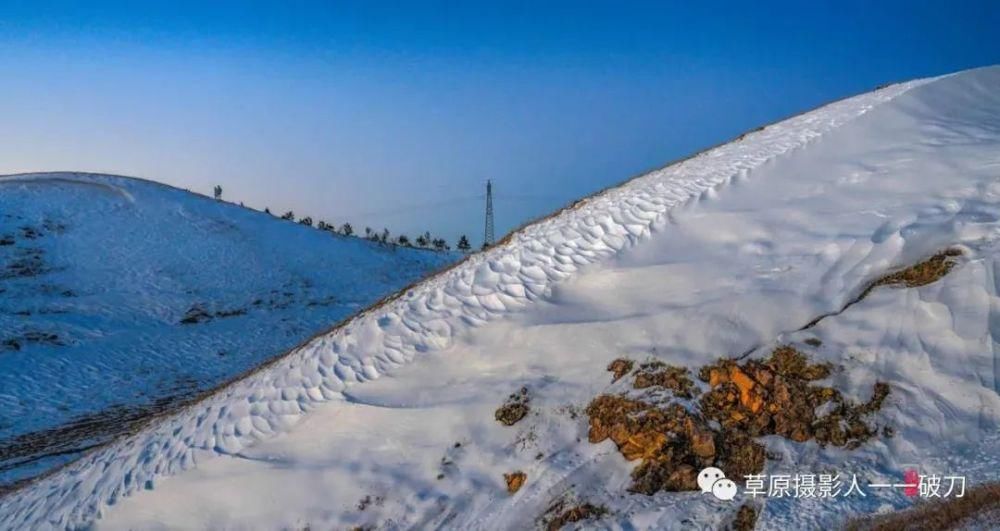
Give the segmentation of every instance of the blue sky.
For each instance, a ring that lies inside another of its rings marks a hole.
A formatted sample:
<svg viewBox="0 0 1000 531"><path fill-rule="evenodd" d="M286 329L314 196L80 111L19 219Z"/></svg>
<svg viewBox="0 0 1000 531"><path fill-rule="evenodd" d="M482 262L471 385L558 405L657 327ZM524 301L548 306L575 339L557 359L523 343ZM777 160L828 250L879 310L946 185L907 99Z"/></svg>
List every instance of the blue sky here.
<svg viewBox="0 0 1000 531"><path fill-rule="evenodd" d="M147 177L206 193L220 183L231 200L326 220L414 234L426 230L454 239L460 232L481 239L483 184L495 180L498 233L502 233L587 194L757 126L886 83L1000 62L1000 2L780 2L776 3L614 2L395 2L389 3L281 2L0 2L0 173L52 170L100 171Z"/></svg>

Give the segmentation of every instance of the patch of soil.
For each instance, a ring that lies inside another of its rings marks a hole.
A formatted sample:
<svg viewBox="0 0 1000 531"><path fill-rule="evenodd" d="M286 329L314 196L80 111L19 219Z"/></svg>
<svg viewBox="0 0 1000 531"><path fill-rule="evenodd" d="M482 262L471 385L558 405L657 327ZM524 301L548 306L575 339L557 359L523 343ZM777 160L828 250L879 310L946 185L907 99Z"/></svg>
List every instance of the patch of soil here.
<svg viewBox="0 0 1000 531"><path fill-rule="evenodd" d="M523 451L536 447L538 439L538 435L533 426L532 426L524 430L520 431L513 442L516 447Z"/></svg>
<svg viewBox="0 0 1000 531"><path fill-rule="evenodd" d="M504 480L509 494L513 494L519 491L526 481L527 475L521 471L516 471L514 472L504 474Z"/></svg>
<svg viewBox="0 0 1000 531"><path fill-rule="evenodd" d="M379 496L374 498L370 495L366 495L358 502L357 509L360 511L364 511L370 506L374 504L376 506L381 506L384 500L383 497Z"/></svg>
<svg viewBox="0 0 1000 531"><path fill-rule="evenodd" d="M562 406L555 409L555 412L567 416L571 420L576 420L579 416L581 412L580 408L573 404L568 404L563 406Z"/></svg>
<svg viewBox="0 0 1000 531"><path fill-rule="evenodd" d="M775 349L767 360L747 360L742 365L732 360L721 360L700 370L699 378L708 383L711 389L698 398L696 411L690 411L679 403L636 398L625 395L600 395L591 402L586 411L590 424L588 436L591 443L599 443L610 438L627 461L642 460L632 473L631 491L650 495L660 491L697 490L696 471L708 466L720 467L729 478L761 473L767 457L765 449L753 439L765 435L779 435L798 442L815 440L820 444L854 448L878 434L878 428L869 425L868 417L879 409L889 392L888 384L876 383L871 401L863 404L849 403L838 390L811 384L830 375L831 367L827 364L809 364L803 354L791 347L782 346ZM675 376L662 378L663 387L676 386L677 373L656 372ZM829 412L817 416L816 409L821 405ZM659 377L649 385L661 385Z"/></svg>
<svg viewBox="0 0 1000 531"><path fill-rule="evenodd" d="M37 331L28 331L20 335L10 338L4 339L0 344L0 350L18 351L27 344L44 344L54 346L63 346L64 342L56 334L52 333Z"/></svg>
<svg viewBox="0 0 1000 531"><path fill-rule="evenodd" d="M33 240L38 238L42 236L42 233L34 228L29 226L24 226L20 228L21 235L24 239Z"/></svg>
<svg viewBox="0 0 1000 531"><path fill-rule="evenodd" d="M21 343L16 339L10 338L12 339L6 339L0 342L0 347L2 347L2 350L13 351L19 351L21 348Z"/></svg>
<svg viewBox="0 0 1000 531"><path fill-rule="evenodd" d="M31 248L21 250L18 257L7 264L0 273L0 279L26 278L35 277L46 273L50 271L46 266L43 257L43 250Z"/></svg>
<svg viewBox="0 0 1000 531"><path fill-rule="evenodd" d="M457 462L461 460L467 449L458 444L447 447L440 461L439 472L436 479L441 480L447 476L451 476L458 467Z"/></svg>
<svg viewBox="0 0 1000 531"><path fill-rule="evenodd" d="M315 300L311 300L307 302L307 306L309 307L324 306L322 307L331 306L337 304L337 299L333 296L328 296L323 298Z"/></svg>
<svg viewBox="0 0 1000 531"><path fill-rule="evenodd" d="M633 369L634 363L632 360L625 358L619 358L614 360L608 365L607 370L613 374L613 378L612 382L616 382L627 374Z"/></svg>
<svg viewBox="0 0 1000 531"><path fill-rule="evenodd" d="M634 389L643 389L651 387L661 387L671 390L675 396L683 398L694 398L695 385L689 377L687 369L669 365L659 361L652 361L641 364L635 375L633 385Z"/></svg>
<svg viewBox="0 0 1000 531"><path fill-rule="evenodd" d="M503 405L495 411L495 419L502 424L506 426L511 426L518 422L526 416L530 409L529 405L530 399L527 387L523 387L517 392L511 394Z"/></svg>
<svg viewBox="0 0 1000 531"><path fill-rule="evenodd" d="M223 310L212 312L208 311L201 304L195 304L190 307L180 321L180 324L195 324L210 321L216 318L224 318L243 315L247 314L247 310L240 308L232 310Z"/></svg>
<svg viewBox="0 0 1000 531"><path fill-rule="evenodd" d="M77 295L74 291L63 286L47 283L43 283L38 286L37 291L42 294L48 296L76 297Z"/></svg>
<svg viewBox="0 0 1000 531"><path fill-rule="evenodd" d="M208 321L212 319L212 314L199 305L194 305L188 309L188 310L180 321L181 324L194 324Z"/></svg>
<svg viewBox="0 0 1000 531"><path fill-rule="evenodd" d="M65 224L49 219L43 220L42 226L47 232L53 233L60 234L66 231L67 227Z"/></svg>
<svg viewBox="0 0 1000 531"><path fill-rule="evenodd" d="M546 511L546 515L551 515L545 521L547 531L558 531L568 524L600 518L608 513L607 509L603 506L596 506L590 503L585 503L573 506L567 508L564 501L559 501Z"/></svg>
<svg viewBox="0 0 1000 531"><path fill-rule="evenodd" d="M758 515L758 510L751 503L744 503L737 511L734 518L727 528L731 531L751 531L755 528Z"/></svg>

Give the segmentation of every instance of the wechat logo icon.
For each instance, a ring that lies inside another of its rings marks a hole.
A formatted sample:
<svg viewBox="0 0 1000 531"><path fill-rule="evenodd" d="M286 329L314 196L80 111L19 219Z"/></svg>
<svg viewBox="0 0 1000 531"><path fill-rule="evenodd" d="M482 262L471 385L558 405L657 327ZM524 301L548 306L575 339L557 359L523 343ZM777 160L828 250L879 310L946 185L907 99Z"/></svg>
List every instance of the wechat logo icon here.
<svg viewBox="0 0 1000 531"><path fill-rule="evenodd" d="M700 489L706 493L710 492L717 498L725 501L732 500L735 496L737 492L736 484L732 481L726 478L722 470L714 467L709 467L702 470L697 477L697 482Z"/></svg>

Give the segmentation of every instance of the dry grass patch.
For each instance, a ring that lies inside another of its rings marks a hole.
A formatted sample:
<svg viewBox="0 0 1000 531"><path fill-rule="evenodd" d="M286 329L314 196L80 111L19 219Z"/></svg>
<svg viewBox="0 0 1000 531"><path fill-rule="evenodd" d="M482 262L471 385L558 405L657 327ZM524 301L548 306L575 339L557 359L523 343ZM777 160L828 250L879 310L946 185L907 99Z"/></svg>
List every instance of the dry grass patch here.
<svg viewBox="0 0 1000 531"><path fill-rule="evenodd" d="M868 417L879 409L889 393L888 385L880 382L875 384L871 401L861 404L855 404L845 399L837 389L815 385L811 382L828 377L831 371L829 364L810 364L802 353L790 346L781 346L774 350L770 358L762 360L748 360L741 365L731 360L723 360L701 369L699 377L713 388L700 399L701 412L708 418L719 422L724 430L735 431L754 437L765 435L779 435L797 442L816 440L821 446L829 444L853 449L877 434L878 428L869 424ZM825 406L828 412L821 416L815 412L821 406Z"/></svg>
<svg viewBox="0 0 1000 531"><path fill-rule="evenodd" d="M522 387L518 392L511 394L503 405L495 411L495 419L502 424L506 426L511 426L525 417L529 411L530 396L526 387Z"/></svg>
<svg viewBox="0 0 1000 531"><path fill-rule="evenodd" d="M590 503L584 503L566 508L566 501L560 501L550 507L546 512L545 526L548 531L558 531L568 524L601 518L608 512L605 506L596 506Z"/></svg>
<svg viewBox="0 0 1000 531"><path fill-rule="evenodd" d="M727 529L731 531L752 531L755 527L759 512L756 507L749 503L744 503L737 511L735 517L728 526Z"/></svg>
<svg viewBox="0 0 1000 531"><path fill-rule="evenodd" d="M850 307L866 298L875 288L882 286L911 287L918 287L930 284L945 276L957 263L957 257L962 256L963 252L956 248L949 248L936 254L925 260L901 270L887 274L868 284L857 297L853 298L838 311L821 315L813 319L799 330L807 330L817 325L822 320L845 311ZM819 344L813 345L807 339L806 343L815 346Z"/></svg>
<svg viewBox="0 0 1000 531"><path fill-rule="evenodd" d="M636 389L645 389L655 387L671 390L677 396L683 398L693 398L695 390L695 386L688 373L686 368L669 365L661 361L655 360L644 362L636 368L633 360L626 358L619 358L614 360L607 366L607 370L613 374L612 383L616 382L631 372L635 369L632 387Z"/></svg>
<svg viewBox="0 0 1000 531"><path fill-rule="evenodd" d="M898 271L886 275L876 280L867 286L857 300L863 299L875 288L881 286L901 286L910 288L924 286L932 283L947 275L957 262L956 258L963 255L962 250L955 248L951 248L940 252L923 261Z"/></svg>
<svg viewBox="0 0 1000 531"><path fill-rule="evenodd" d="M616 382L627 374L633 369L634 363L632 360L625 358L619 358L614 360L608 365L607 370L613 374L613 378L612 382Z"/></svg>
<svg viewBox="0 0 1000 531"><path fill-rule="evenodd" d="M973 488L967 491L963 497L943 499L921 503L911 508L884 515L866 517L854 520L847 524L846 529L854 531L942 531L956 528L961 525L967 525L971 528L994 529L1000 528L1000 483L990 483Z"/></svg>

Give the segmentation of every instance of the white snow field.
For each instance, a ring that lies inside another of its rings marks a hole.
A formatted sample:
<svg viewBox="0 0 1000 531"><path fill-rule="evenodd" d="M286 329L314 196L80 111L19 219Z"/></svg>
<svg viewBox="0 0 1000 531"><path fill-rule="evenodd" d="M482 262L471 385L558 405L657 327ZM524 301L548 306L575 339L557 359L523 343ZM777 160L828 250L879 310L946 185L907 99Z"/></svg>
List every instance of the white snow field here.
<svg viewBox="0 0 1000 531"><path fill-rule="evenodd" d="M593 397L612 388L606 366L613 358L656 359L694 369L725 356L765 356L777 344L794 344L813 359L833 362L837 368L824 383L861 402L879 380L892 389L877 418L896 433L871 439L855 450L765 437L770 455L764 473L837 473L876 483L898 481L907 467L968 477L969 485L1000 479L1000 361L1000 68L992 67L886 87L783 121L590 198L515 233L502 243L315 338L257 373L0 499L0 528L197 529L343 529L358 526L382 529L528 529L545 525L542 516L557 500L605 506L607 513L572 526L620 529L715 529L725 524L750 494L726 502L699 492L627 493L634 462L626 462L612 442L588 443L585 407ZM869 489L865 497L763 499L758 529L801 529L836 526L853 515L889 510L913 503L896 489ZM948 247L964 251L952 273L920 288L880 287L839 314L873 279ZM497 423L493 410L521 386L529 389L531 413L512 427ZM528 480L516 494L507 494L503 473L524 470ZM799 329L825 313L830 315L808 330Z"/></svg>
<svg viewBox="0 0 1000 531"><path fill-rule="evenodd" d="M168 410L283 353L322 330L457 258L456 254L387 248L356 238L341 237L157 183L107 175L48 173L0 177L0 486L29 478L78 457L82 450L106 441L152 414Z"/></svg>

